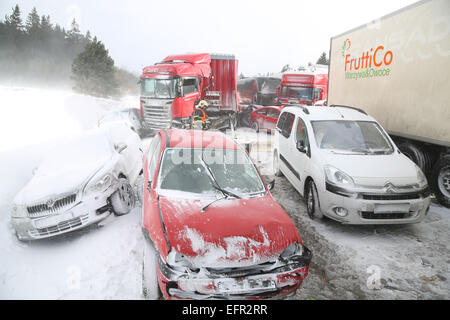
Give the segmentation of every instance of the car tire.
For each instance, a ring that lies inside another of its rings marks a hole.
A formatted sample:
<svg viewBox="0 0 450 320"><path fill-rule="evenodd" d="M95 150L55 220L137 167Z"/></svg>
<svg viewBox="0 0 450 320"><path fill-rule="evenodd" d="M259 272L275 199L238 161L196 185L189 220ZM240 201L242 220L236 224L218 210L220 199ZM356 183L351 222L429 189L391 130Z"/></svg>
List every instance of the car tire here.
<svg viewBox="0 0 450 320"><path fill-rule="evenodd" d="M144 239L143 261L142 278L142 293L144 298L150 300L156 300L161 297L161 293L158 282L158 268L157 253L154 248L149 239Z"/></svg>
<svg viewBox="0 0 450 320"><path fill-rule="evenodd" d="M308 184L306 195L306 200L307 210L308 216L312 219L316 218L321 219L323 218L323 214L320 209L320 207L317 189L315 184L313 180L310 180Z"/></svg>
<svg viewBox="0 0 450 320"><path fill-rule="evenodd" d="M255 130L256 133L258 133L260 129L259 130L259 126L257 122L255 121L254 120L251 124L251 128L254 130Z"/></svg>
<svg viewBox="0 0 450 320"><path fill-rule="evenodd" d="M439 203L448 208L450 208L450 155L445 155L438 160L434 166L431 175L431 187Z"/></svg>
<svg viewBox="0 0 450 320"><path fill-rule="evenodd" d="M132 187L129 183L127 179L123 178L119 178L118 188L112 195L110 199L114 214L118 216L127 214L135 207L136 203L136 198L135 193Z"/></svg>
<svg viewBox="0 0 450 320"><path fill-rule="evenodd" d="M278 177L284 176L280 169L280 159L277 151L275 149L273 159L273 165L274 175Z"/></svg>

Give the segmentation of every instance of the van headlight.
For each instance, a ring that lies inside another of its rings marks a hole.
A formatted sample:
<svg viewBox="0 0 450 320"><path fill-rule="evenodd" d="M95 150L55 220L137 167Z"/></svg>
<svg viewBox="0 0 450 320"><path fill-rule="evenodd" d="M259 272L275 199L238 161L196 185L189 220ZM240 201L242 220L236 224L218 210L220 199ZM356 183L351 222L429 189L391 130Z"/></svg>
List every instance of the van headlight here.
<svg viewBox="0 0 450 320"><path fill-rule="evenodd" d="M92 193L103 192L108 188L111 186L113 179L111 175L110 174L106 174L101 178L97 180L91 181L88 183L85 189L85 193Z"/></svg>
<svg viewBox="0 0 450 320"><path fill-rule="evenodd" d="M347 174L340 170L332 166L328 165L327 164L324 168L326 180L331 183L335 185L346 187L354 186L354 182L352 178Z"/></svg>
<svg viewBox="0 0 450 320"><path fill-rule="evenodd" d="M425 175L420 168L416 165L416 171L418 184L419 188L424 188L428 186L428 184L427 179Z"/></svg>

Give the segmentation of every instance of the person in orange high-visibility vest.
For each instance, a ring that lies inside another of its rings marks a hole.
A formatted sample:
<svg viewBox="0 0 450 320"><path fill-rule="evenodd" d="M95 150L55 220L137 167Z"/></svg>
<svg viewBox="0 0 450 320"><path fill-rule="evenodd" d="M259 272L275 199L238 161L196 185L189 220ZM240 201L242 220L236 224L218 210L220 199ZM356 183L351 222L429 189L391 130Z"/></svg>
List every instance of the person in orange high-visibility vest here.
<svg viewBox="0 0 450 320"><path fill-rule="evenodd" d="M197 129L203 129L203 126L207 118L206 112L205 111L208 105L206 101L205 100L201 100L194 111L193 116L193 127Z"/></svg>

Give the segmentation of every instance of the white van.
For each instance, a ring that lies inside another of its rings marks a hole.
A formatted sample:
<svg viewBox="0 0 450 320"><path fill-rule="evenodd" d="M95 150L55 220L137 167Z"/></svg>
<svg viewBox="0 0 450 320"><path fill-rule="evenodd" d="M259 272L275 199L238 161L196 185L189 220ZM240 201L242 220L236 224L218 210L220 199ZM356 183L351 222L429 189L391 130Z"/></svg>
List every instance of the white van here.
<svg viewBox="0 0 450 320"><path fill-rule="evenodd" d="M283 109L276 126L273 164L276 176L283 175L306 200L308 213L311 218L320 218L324 215L332 219L349 224L399 224L420 222L428 212L430 201L430 194L426 178L418 166L400 152L389 136L377 121L360 109L344 106L319 107L289 106Z"/></svg>

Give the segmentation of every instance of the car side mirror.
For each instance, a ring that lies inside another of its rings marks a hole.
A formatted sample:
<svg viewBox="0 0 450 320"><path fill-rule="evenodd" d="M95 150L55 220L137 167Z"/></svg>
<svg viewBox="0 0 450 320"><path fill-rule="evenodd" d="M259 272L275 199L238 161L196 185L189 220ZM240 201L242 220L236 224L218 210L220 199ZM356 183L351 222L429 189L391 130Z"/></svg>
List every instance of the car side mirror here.
<svg viewBox="0 0 450 320"><path fill-rule="evenodd" d="M115 145L115 150L119 153L121 153L128 147L127 144L126 144L122 142L123 143L119 143Z"/></svg>
<svg viewBox="0 0 450 320"><path fill-rule="evenodd" d="M305 145L303 140L299 140L301 141L297 141L297 146L296 146L299 151L303 153L307 153L308 151L308 147L306 146Z"/></svg>
<svg viewBox="0 0 450 320"><path fill-rule="evenodd" d="M270 192L274 187L275 185L275 180L273 180L267 184L267 187Z"/></svg>

